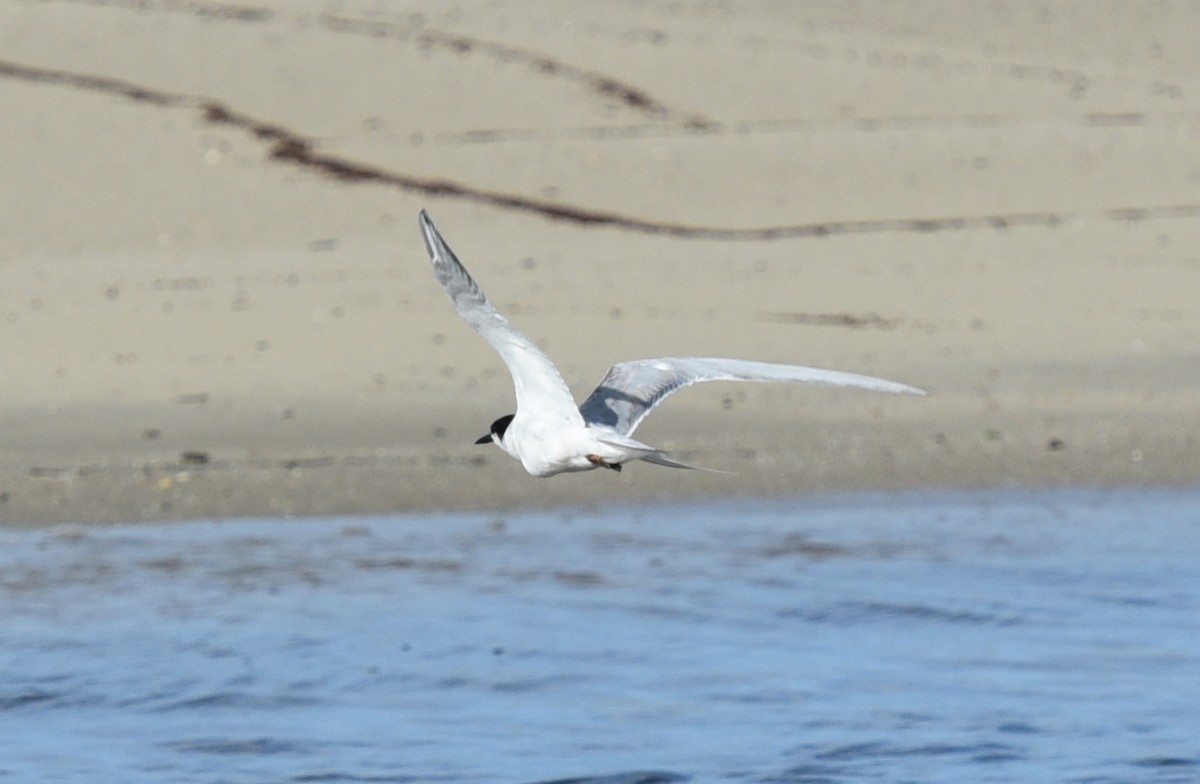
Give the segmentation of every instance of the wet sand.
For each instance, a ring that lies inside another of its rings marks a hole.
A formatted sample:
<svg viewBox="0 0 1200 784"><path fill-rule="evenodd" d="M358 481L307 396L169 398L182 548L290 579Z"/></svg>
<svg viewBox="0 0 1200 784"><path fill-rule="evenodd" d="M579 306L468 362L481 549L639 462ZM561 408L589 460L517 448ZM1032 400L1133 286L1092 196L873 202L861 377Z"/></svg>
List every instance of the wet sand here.
<svg viewBox="0 0 1200 784"><path fill-rule="evenodd" d="M916 3L857 16L841 4L628 5L599 11L584 3L418 3L382 12L376 3L163 3L0 3L0 314L0 353L0 524L486 508L910 487L1195 484L1200 446L1200 150L1194 5L1164 3L1014 5ZM613 361L646 355L713 354L840 368L927 387L926 399L799 387L713 384L681 392L639 430L639 437L732 476L644 467L537 481L499 451L470 444L512 406L511 385L497 358L455 315L430 273L415 218L424 206L495 302L552 355L581 397Z"/></svg>

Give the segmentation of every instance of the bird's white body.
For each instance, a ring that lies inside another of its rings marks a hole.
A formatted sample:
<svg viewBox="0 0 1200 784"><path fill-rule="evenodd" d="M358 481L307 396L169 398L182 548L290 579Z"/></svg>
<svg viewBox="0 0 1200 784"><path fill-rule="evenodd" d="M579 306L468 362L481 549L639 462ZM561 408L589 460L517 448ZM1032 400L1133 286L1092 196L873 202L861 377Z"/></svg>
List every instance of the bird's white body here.
<svg viewBox="0 0 1200 784"><path fill-rule="evenodd" d="M622 436L610 428L579 423L563 423L557 426L534 417L524 418L518 413L512 421L502 439L493 439L506 453L520 461L527 472L534 476L547 477L560 473L593 470L604 465L616 466L658 450ZM623 442L628 442L628 446L617 446Z"/></svg>
<svg viewBox="0 0 1200 784"><path fill-rule="evenodd" d="M584 402L577 407L566 384L550 359L494 308L422 210L419 220L435 274L454 304L457 313L495 349L512 374L517 401L517 412L494 421L489 434L475 443L494 443L521 463L528 473L542 477L603 467L619 471L623 464L635 459L675 468L694 468L670 458L664 452L631 438L635 429L652 409L677 390L695 383L719 380L832 384L895 393L925 394L922 390L903 384L858 374L793 365L704 357L662 358L623 362L611 367L600 384Z"/></svg>

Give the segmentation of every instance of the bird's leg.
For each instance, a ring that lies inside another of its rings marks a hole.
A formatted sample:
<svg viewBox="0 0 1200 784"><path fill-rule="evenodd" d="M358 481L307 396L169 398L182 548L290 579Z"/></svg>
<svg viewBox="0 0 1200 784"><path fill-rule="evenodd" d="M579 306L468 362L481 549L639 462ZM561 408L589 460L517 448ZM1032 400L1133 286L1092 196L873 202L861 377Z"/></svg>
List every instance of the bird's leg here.
<svg viewBox="0 0 1200 784"><path fill-rule="evenodd" d="M620 463L610 463L599 456L594 454L590 454L586 457L591 463L599 467L603 467L620 473L622 467Z"/></svg>

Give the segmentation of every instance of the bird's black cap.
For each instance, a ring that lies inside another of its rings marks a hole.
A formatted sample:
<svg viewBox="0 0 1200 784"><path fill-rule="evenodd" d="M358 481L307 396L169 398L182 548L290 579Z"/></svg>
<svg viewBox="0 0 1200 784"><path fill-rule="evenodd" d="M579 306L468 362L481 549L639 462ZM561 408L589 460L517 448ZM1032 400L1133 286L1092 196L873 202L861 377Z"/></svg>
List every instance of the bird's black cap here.
<svg viewBox="0 0 1200 784"><path fill-rule="evenodd" d="M491 443L494 435L497 441L502 440L507 429L515 415L511 414L499 418L492 423L489 433L473 442L477 445Z"/></svg>

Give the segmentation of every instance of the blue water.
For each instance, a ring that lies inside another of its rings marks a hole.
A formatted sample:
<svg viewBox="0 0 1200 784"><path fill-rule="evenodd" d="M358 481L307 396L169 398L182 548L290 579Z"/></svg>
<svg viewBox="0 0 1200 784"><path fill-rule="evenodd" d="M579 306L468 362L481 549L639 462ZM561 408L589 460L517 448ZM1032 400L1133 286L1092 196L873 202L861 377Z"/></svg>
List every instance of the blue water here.
<svg viewBox="0 0 1200 784"><path fill-rule="evenodd" d="M465 514L359 519L243 521L0 533L0 782L535 782L577 777L604 784L668 782L1200 782L1200 492L1082 492L881 496L507 515Z"/></svg>

